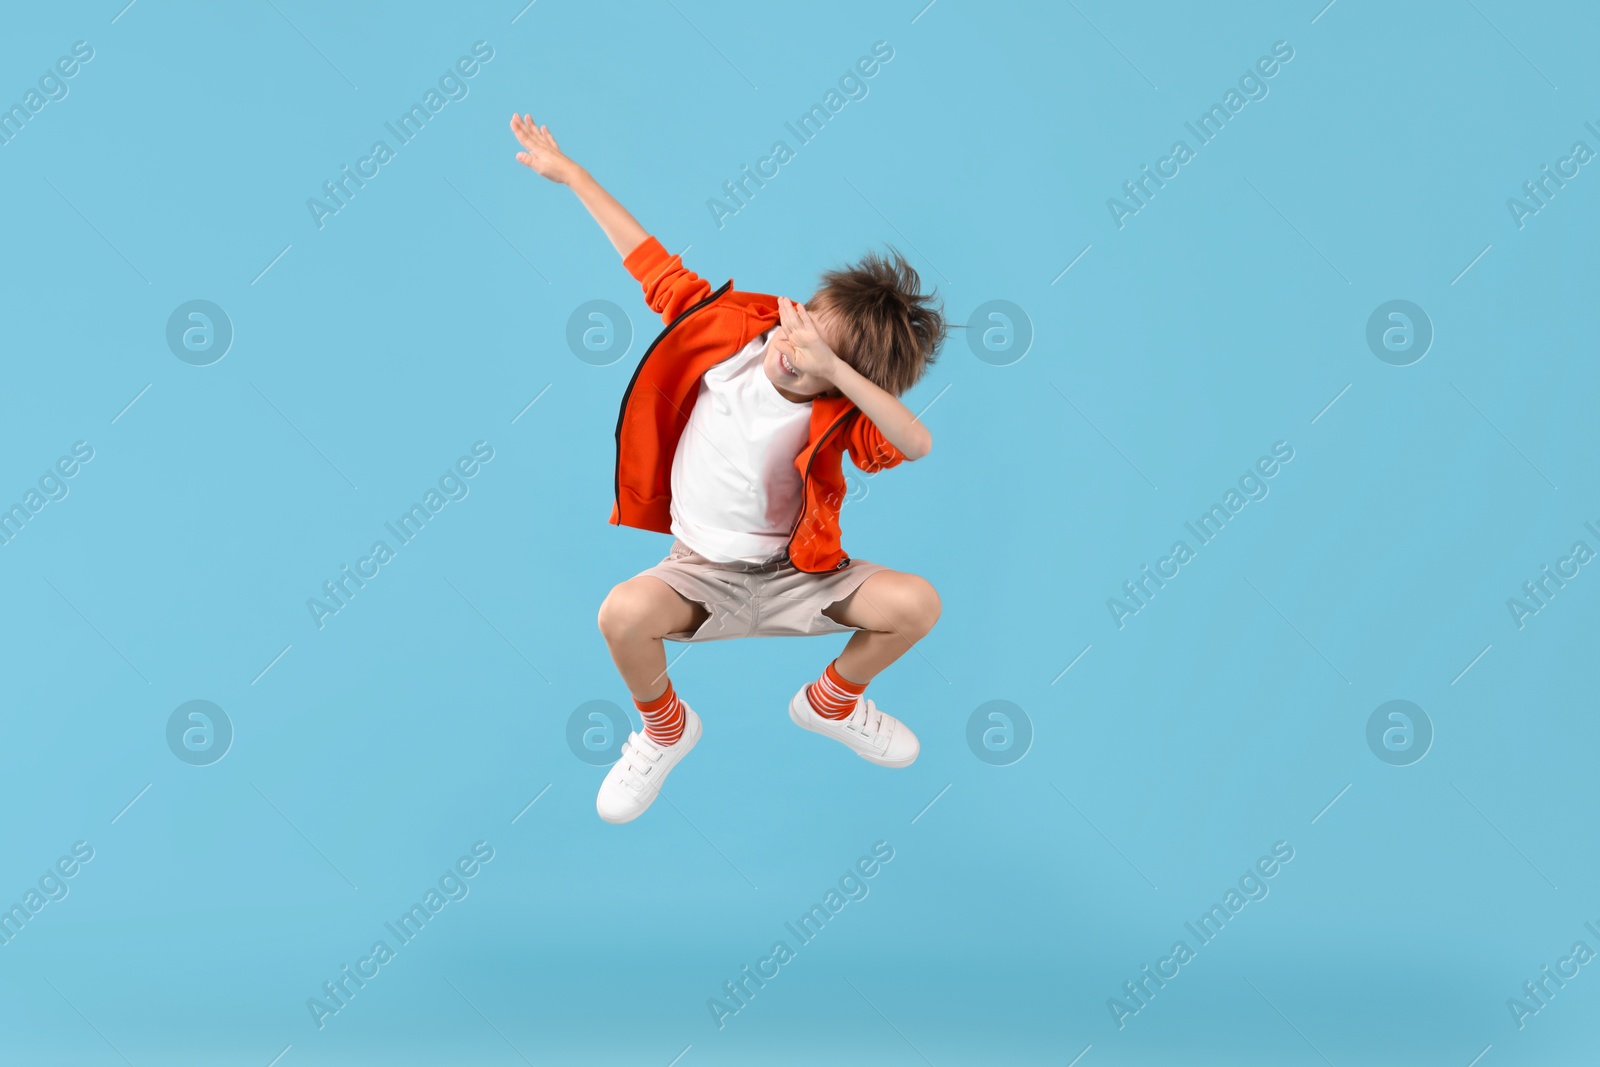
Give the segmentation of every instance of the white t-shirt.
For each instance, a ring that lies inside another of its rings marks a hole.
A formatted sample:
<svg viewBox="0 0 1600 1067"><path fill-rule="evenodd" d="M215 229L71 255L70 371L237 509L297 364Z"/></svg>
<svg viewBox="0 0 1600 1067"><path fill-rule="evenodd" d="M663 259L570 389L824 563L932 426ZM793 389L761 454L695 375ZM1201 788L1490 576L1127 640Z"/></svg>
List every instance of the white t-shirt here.
<svg viewBox="0 0 1600 1067"><path fill-rule="evenodd" d="M730 358L709 369L699 383L696 401L678 443L671 470L671 532L696 552L715 562L763 562L785 549L801 508L802 478L794 463L808 442L812 402L795 403L782 396L763 371L762 360L769 334L762 334Z"/></svg>

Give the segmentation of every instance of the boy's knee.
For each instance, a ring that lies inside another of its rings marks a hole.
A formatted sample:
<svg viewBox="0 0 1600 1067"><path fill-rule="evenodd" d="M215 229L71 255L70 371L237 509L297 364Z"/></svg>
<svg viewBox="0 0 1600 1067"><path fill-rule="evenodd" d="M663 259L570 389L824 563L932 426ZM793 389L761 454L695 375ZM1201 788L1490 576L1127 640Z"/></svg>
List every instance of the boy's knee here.
<svg viewBox="0 0 1600 1067"><path fill-rule="evenodd" d="M909 639L918 640L931 630L940 616L942 607L938 593L927 580L917 575L902 574L897 581L890 610L895 617L895 624Z"/></svg>
<svg viewBox="0 0 1600 1067"><path fill-rule="evenodd" d="M942 603L937 591L930 582L918 576L914 583L915 618L923 634L930 632L942 614Z"/></svg>
<svg viewBox="0 0 1600 1067"><path fill-rule="evenodd" d="M614 586L601 604L598 614L599 629L608 640L622 639L640 634L648 630L653 611L654 603L648 591L631 580Z"/></svg>

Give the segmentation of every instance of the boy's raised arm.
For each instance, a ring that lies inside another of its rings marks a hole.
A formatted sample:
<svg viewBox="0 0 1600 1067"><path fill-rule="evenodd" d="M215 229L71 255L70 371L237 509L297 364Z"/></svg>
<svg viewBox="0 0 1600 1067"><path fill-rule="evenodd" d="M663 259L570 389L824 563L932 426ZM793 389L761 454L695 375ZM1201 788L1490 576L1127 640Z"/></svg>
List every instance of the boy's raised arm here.
<svg viewBox="0 0 1600 1067"><path fill-rule="evenodd" d="M598 223L622 258L625 268L641 283L647 304L667 322L671 322L686 309L704 299L711 290L709 283L682 265L681 259L666 252L622 205L583 169L563 154L547 127L535 125L528 115L512 115L511 128L524 149L516 155L517 160L549 180L569 186Z"/></svg>
<svg viewBox="0 0 1600 1067"><path fill-rule="evenodd" d="M533 123L530 116L513 114L510 127L525 150L516 155L517 160L547 179L568 186L594 218L618 252L624 258L647 240L648 233L627 210L582 168L561 152L556 141L547 128Z"/></svg>

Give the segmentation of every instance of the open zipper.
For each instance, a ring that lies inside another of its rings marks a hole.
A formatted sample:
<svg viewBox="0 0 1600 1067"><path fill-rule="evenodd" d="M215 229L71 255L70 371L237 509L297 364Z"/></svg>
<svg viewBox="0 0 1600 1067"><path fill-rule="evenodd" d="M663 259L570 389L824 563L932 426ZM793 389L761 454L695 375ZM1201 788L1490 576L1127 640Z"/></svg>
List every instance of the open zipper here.
<svg viewBox="0 0 1600 1067"><path fill-rule="evenodd" d="M789 536L790 561L793 565L792 547L794 538L806 514L807 488L809 484L811 466L817 454L835 431L856 413L857 409L851 408L837 418L828 428L813 448L808 458L802 478L801 513L797 518ZM796 565L796 569L806 573L828 573L839 568L836 566L824 571L806 571ZM841 562L849 560L846 555Z"/></svg>
<svg viewBox="0 0 1600 1067"><path fill-rule="evenodd" d="M620 493L621 436L628 403L638 378L648 360L662 340L689 316L719 298L731 289L733 283L730 279L709 295L683 311L661 331L646 350L636 367L622 396L615 432L616 456L614 471L614 504L621 520Z"/></svg>

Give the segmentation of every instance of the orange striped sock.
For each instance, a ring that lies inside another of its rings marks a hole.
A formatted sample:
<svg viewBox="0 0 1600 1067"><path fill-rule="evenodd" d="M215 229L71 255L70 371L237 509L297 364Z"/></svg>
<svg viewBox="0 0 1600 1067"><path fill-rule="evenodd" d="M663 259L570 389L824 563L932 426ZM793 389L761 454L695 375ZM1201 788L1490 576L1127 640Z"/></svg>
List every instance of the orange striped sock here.
<svg viewBox="0 0 1600 1067"><path fill-rule="evenodd" d="M677 742L682 736L686 723L683 707L669 679L665 690L660 696L648 701L634 700L635 705L643 719L645 736L658 745L669 746Z"/></svg>
<svg viewBox="0 0 1600 1067"><path fill-rule="evenodd" d="M813 708L821 717L832 720L843 720L854 712L859 697L865 692L868 683L858 683L847 680L838 672L834 661L829 664L819 679L807 688L807 698Z"/></svg>

